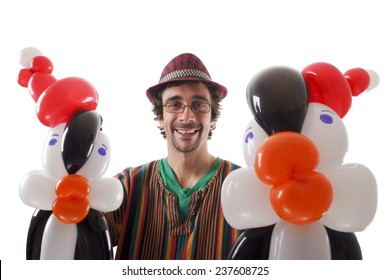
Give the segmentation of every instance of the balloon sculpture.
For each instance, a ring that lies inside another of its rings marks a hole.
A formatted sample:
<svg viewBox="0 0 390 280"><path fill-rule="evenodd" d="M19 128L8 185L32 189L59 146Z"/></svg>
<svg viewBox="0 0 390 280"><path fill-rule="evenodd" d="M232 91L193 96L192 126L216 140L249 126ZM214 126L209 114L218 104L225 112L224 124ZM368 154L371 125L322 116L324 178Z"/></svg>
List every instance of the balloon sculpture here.
<svg viewBox="0 0 390 280"><path fill-rule="evenodd" d="M248 167L233 171L225 180L222 187L222 207L225 218L232 227L244 230L236 242L230 254L229 259L362 259L362 254L358 241L354 233L365 229L374 218L377 204L377 188L375 178L368 168L360 164L344 164L343 160L348 148L348 136L342 120L350 108L353 97L378 85L379 79L375 72L358 68L352 69L343 74L333 65L326 63L313 63L300 72L288 67L272 67L260 72L253 77L247 88L247 101L254 118L248 124L244 134L243 143L244 157Z"/></svg>
<svg viewBox="0 0 390 280"><path fill-rule="evenodd" d="M43 150L43 170L31 171L24 176L20 184L19 193L21 198L24 203L37 209L32 217L27 238L27 259L112 259L113 255L106 220L100 211L107 212L115 210L120 206L123 198L123 192L120 182L112 177L102 177L108 166L110 158L110 145L107 137L101 130L102 118L95 110L98 103L98 94L92 85L84 79L73 77L57 80L52 74L53 66L50 60L34 48L27 48L21 51L20 62L25 68L19 72L18 82L22 87L27 87L36 104L36 114L41 123L50 128Z"/></svg>

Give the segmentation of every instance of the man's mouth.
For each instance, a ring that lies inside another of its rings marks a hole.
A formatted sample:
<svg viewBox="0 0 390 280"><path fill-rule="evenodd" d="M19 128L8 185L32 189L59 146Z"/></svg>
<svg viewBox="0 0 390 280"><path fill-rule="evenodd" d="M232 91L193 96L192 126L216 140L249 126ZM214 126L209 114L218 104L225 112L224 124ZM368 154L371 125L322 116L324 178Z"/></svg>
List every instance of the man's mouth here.
<svg viewBox="0 0 390 280"><path fill-rule="evenodd" d="M193 134L199 130L192 129L194 130L187 130L177 129L175 130L181 134Z"/></svg>
<svg viewBox="0 0 390 280"><path fill-rule="evenodd" d="M201 128L201 126L200 125L196 125L190 124L192 125L187 125L173 126L173 130L180 134L181 135L186 136L184 135L190 136L191 134L191 136L199 132Z"/></svg>

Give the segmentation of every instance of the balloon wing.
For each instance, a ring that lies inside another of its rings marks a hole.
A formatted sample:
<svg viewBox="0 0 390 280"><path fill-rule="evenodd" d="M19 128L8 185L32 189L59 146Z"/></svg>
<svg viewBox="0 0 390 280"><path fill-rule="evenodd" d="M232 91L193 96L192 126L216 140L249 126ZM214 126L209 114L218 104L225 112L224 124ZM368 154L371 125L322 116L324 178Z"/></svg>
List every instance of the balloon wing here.
<svg viewBox="0 0 390 280"><path fill-rule="evenodd" d="M364 230L371 222L375 216L377 205L377 186L375 178L371 171L363 165L359 164L345 164L327 175L332 184L334 193L334 198L331 206L326 215L322 218L322 222L327 226L335 230L346 232L356 232Z"/></svg>
<svg viewBox="0 0 390 280"><path fill-rule="evenodd" d="M111 177L105 177L107 178L102 178L96 181L92 182L92 186L91 191L88 197L91 207L99 211L108 212L118 209L122 202L123 198L123 190L122 186L120 182L117 178Z"/></svg>
<svg viewBox="0 0 390 280"><path fill-rule="evenodd" d="M20 183L19 188L19 193L20 197L25 204L30 206L34 208L45 210L52 210L52 204L55 198L56 198L55 189L57 182L55 179L48 177L44 171L30 171L23 177Z"/></svg>
<svg viewBox="0 0 390 280"><path fill-rule="evenodd" d="M252 168L242 168L233 171L226 177L222 186L221 199L222 209L227 222L233 227L237 229L244 229L268 226L275 223L279 218L271 206L269 197L271 188L260 181Z"/></svg>

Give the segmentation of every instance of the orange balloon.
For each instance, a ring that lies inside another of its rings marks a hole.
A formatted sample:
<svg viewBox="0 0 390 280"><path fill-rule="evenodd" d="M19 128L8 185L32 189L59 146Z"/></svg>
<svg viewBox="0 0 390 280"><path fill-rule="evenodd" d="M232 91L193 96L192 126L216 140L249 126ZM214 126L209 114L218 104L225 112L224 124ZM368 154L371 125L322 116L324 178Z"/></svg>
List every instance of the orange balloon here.
<svg viewBox="0 0 390 280"><path fill-rule="evenodd" d="M56 195L60 198L68 199L77 198L84 198L89 194L90 190L90 183L85 177L75 174L69 174L71 175L64 176L57 184L56 191Z"/></svg>
<svg viewBox="0 0 390 280"><path fill-rule="evenodd" d="M85 177L75 174L72 174L65 176L57 183L56 192L57 198L54 202L52 208L54 214L57 218L60 221L67 224L74 224L82 221L86 217L88 213L90 208L88 199L86 198L90 191L90 183Z"/></svg>
<svg viewBox="0 0 390 280"><path fill-rule="evenodd" d="M326 176L318 172L314 172L296 174L297 176L280 184L276 185L271 189L270 196L271 203L275 211L281 219L285 220L293 224L302 225L311 223L320 219L328 210L331 204L333 197L333 193L332 186Z"/></svg>
<svg viewBox="0 0 390 280"><path fill-rule="evenodd" d="M257 151L254 164L254 168L258 178L266 184L273 185L279 184L292 178L295 173L303 173L311 171L315 169L319 162L319 153L317 148L311 140L301 134L293 132L279 132L267 138Z"/></svg>
<svg viewBox="0 0 390 280"><path fill-rule="evenodd" d="M52 207L53 213L60 222L68 224L73 224L81 222L88 214L90 209L89 202L86 198L78 199L67 199L57 198L54 202Z"/></svg>

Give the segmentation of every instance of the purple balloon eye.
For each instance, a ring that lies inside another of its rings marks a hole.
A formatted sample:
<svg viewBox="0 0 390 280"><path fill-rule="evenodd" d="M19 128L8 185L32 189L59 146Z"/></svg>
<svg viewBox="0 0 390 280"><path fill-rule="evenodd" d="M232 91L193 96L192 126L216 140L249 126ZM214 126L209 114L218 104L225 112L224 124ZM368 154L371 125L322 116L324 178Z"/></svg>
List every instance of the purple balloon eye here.
<svg viewBox="0 0 390 280"><path fill-rule="evenodd" d="M333 123L333 119L332 116L331 116L327 114L321 114L320 116L320 120L324 123L327 124L331 124Z"/></svg>
<svg viewBox="0 0 390 280"><path fill-rule="evenodd" d="M58 134L53 134L52 136L53 138L49 141L48 145L51 146L55 146L58 141L58 139L53 137L57 137L60 135Z"/></svg>
<svg viewBox="0 0 390 280"><path fill-rule="evenodd" d="M107 153L107 146L103 144L101 145L104 146L98 149L98 153L102 156L105 156Z"/></svg>
<svg viewBox="0 0 390 280"><path fill-rule="evenodd" d="M248 143L250 139L253 139L254 137L253 133L251 132L250 132L246 135L245 139L245 143Z"/></svg>

